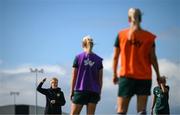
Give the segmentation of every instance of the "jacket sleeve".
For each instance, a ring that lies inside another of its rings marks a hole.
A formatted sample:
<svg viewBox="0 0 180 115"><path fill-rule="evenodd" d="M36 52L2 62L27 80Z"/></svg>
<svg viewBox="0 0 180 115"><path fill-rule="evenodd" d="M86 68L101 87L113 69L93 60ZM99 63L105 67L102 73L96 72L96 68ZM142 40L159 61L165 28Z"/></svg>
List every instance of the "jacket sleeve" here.
<svg viewBox="0 0 180 115"><path fill-rule="evenodd" d="M43 88L42 89L43 82L40 82L37 88L37 91L45 95L47 95L48 91L47 89Z"/></svg>
<svg viewBox="0 0 180 115"><path fill-rule="evenodd" d="M64 106L66 102L64 95L64 94L61 90L60 97L57 98L57 103L55 104L62 106Z"/></svg>

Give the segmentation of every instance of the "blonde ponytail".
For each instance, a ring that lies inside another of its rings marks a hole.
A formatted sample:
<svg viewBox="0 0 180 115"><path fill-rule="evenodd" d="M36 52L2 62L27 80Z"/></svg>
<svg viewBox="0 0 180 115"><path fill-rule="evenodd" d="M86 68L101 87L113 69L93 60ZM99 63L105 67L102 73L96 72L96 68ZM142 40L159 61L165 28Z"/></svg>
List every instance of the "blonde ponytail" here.
<svg viewBox="0 0 180 115"><path fill-rule="evenodd" d="M128 35L128 40L130 40L134 38L134 32L139 29L140 29L141 16L142 16L140 9L136 8L130 8L128 12L128 15L129 21L131 25Z"/></svg>
<svg viewBox="0 0 180 115"><path fill-rule="evenodd" d="M139 24L141 22L141 18L142 14L140 10L141 9L135 8L130 8L128 12L128 18L130 19L131 23L135 24Z"/></svg>

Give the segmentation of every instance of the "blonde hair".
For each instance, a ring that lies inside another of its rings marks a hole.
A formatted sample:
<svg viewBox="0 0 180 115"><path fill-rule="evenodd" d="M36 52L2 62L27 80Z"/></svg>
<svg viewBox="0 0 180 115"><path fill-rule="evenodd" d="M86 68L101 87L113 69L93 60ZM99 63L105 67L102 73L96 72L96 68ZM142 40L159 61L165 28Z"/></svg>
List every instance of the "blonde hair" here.
<svg viewBox="0 0 180 115"><path fill-rule="evenodd" d="M54 81L58 81L58 78L54 77L52 77L51 81L54 80Z"/></svg>
<svg viewBox="0 0 180 115"><path fill-rule="evenodd" d="M140 29L140 25L142 14L140 10L141 9L135 8L130 8L128 12L128 17L130 24L131 22L131 27L128 34L128 40L134 39L133 38L133 34L136 30Z"/></svg>
<svg viewBox="0 0 180 115"><path fill-rule="evenodd" d="M93 38L89 35L86 36L84 36L82 42L82 46L83 48L87 46L87 41L86 43L87 39L91 39Z"/></svg>
<svg viewBox="0 0 180 115"><path fill-rule="evenodd" d="M142 14L140 10L141 9L135 8L130 8L128 12L128 17L132 23L140 23L142 20Z"/></svg>

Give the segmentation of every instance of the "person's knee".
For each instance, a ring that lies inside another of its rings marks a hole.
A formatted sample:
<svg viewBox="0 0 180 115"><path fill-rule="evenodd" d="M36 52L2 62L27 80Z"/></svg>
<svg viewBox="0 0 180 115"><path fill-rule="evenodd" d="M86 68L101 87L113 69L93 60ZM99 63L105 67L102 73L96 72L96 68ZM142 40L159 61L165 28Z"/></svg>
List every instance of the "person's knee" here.
<svg viewBox="0 0 180 115"><path fill-rule="evenodd" d="M76 109L72 110L71 109L70 115L76 115L80 114L80 110L76 110L78 109L74 110Z"/></svg>
<svg viewBox="0 0 180 115"><path fill-rule="evenodd" d="M71 110L70 115L75 115L80 114L81 110L83 106L84 105L72 104L71 106Z"/></svg>
<svg viewBox="0 0 180 115"><path fill-rule="evenodd" d="M87 108L87 113L89 114L93 114L91 115L95 114L96 106L96 104L94 103L88 103Z"/></svg>
<svg viewBox="0 0 180 115"><path fill-rule="evenodd" d="M118 97L118 101L117 104L118 108L117 109L117 113L126 114L128 109L129 102L131 98L129 97Z"/></svg>
<svg viewBox="0 0 180 115"><path fill-rule="evenodd" d="M70 115L72 115L79 114L77 110L75 109L71 109Z"/></svg>

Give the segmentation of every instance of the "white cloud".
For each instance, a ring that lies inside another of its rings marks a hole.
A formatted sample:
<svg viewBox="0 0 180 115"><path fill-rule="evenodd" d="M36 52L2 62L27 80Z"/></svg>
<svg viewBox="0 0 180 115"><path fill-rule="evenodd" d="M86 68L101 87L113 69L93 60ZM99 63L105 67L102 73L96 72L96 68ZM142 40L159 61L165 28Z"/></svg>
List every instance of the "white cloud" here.
<svg viewBox="0 0 180 115"><path fill-rule="evenodd" d="M37 68L43 68L46 74L47 73L54 73L60 75L65 75L66 74L66 70L62 67L57 65L43 65L45 66L40 66Z"/></svg>
<svg viewBox="0 0 180 115"><path fill-rule="evenodd" d="M180 94L179 90L180 84L179 85L180 81L180 76L179 78L180 72L180 63L174 63L166 59L162 59L160 60L159 61L161 75L165 75L168 79L167 78L167 83L170 87L170 96L169 101L170 99L169 103L170 101L170 106L173 110L173 108L177 108L177 104L179 108L180 107L179 102L180 104ZM179 112L180 114L180 111Z"/></svg>
<svg viewBox="0 0 180 115"><path fill-rule="evenodd" d="M180 103L180 94L179 90L180 84L180 76L179 78L180 72L180 63L176 63L171 61L167 59L160 59L158 60L159 64L159 67L161 75L165 75L168 79L167 78L167 83L170 87L170 96L169 100L171 109L179 107L178 103ZM112 61L109 57L108 59L105 59L104 64L104 81L103 85L104 91L112 92L111 93L113 96L113 93L117 94L117 91L114 89L118 88L116 87L112 84ZM157 85L156 78L154 70L153 71L153 83L152 88L156 86ZM137 106L136 105L135 103L132 104L131 102L130 109L129 109L132 113L133 106ZM149 99L148 107L146 108L150 108L151 103L151 99Z"/></svg>
<svg viewBox="0 0 180 115"><path fill-rule="evenodd" d="M35 83L36 83L35 75L32 73L30 73L30 67L35 68L43 68L45 73L41 74L38 74L38 83L41 81L44 76L46 77L48 78L47 80L44 84L43 87L47 88L50 87L49 81L50 79L47 77L52 77L50 76L54 75L58 76L56 77L63 76L66 74L67 74L65 68L57 65L46 65L36 66L32 66L28 64L29 65L24 65L13 68L7 68L5 69L1 68L0 71L0 89L1 89L0 93L0 97L2 97L0 100L0 105L12 104L13 102L13 97L9 95L11 91L16 91L20 92L20 94L17 98L17 104L29 104L34 105L35 103L35 93L36 87ZM38 93L38 101L39 105L44 106L45 104L45 100L44 96ZM59 85L66 85L69 83L63 83ZM62 81L60 80L59 82L61 83Z"/></svg>
<svg viewBox="0 0 180 115"><path fill-rule="evenodd" d="M158 59L159 67L161 75L163 75L168 76L166 77L170 80L176 79L174 80L180 80L180 78L178 77L180 74L180 65L179 63L175 63L166 59L160 59L159 61ZM104 63L104 67L105 77L106 75L108 79L110 77L107 76L112 75L112 59L110 58L106 58L108 59L104 59L103 65ZM155 73L153 69L153 79L155 80L154 78L156 78L155 75ZM110 81L106 79L106 78L103 80L108 81Z"/></svg>
<svg viewBox="0 0 180 115"><path fill-rule="evenodd" d="M0 72L2 74L8 74L12 75L19 74L30 73L30 68L34 68L43 69L45 73L52 74L53 73L54 74L61 75L65 75L66 73L65 69L62 69L64 68L57 65L45 65L34 67L36 66L25 65L27 66L20 66L15 68L9 69L1 69Z"/></svg>
<svg viewBox="0 0 180 115"><path fill-rule="evenodd" d="M108 72L112 72L112 66L113 62L112 59L112 55L111 57L104 59L103 64L104 70ZM118 68L119 68L120 62L119 60Z"/></svg>
<svg viewBox="0 0 180 115"><path fill-rule="evenodd" d="M10 75L14 74L17 74L28 73L29 71L27 67L22 67L24 68L21 67L17 67L19 68L8 69L4 69L0 71L1 73L6 74L12 74Z"/></svg>
<svg viewBox="0 0 180 115"><path fill-rule="evenodd" d="M107 58L109 59L104 59L103 64L104 70L107 71L111 72L112 70L112 58Z"/></svg>
<svg viewBox="0 0 180 115"><path fill-rule="evenodd" d="M180 76L180 64L178 63L174 63L166 59L161 59L160 61L159 59L160 72L163 74L167 75L168 78L173 78L173 77L177 78L178 76L179 74Z"/></svg>
<svg viewBox="0 0 180 115"><path fill-rule="evenodd" d="M3 73L0 77L0 89L1 87L0 97L2 97L0 100L0 105L9 104L13 102L12 98L9 93L11 91L20 91L20 95L17 98L17 104L34 104L35 102L35 77L31 74L29 69L30 67L35 68L43 68L45 72L45 76L46 75L50 73L53 74L57 75L56 74L67 77L64 77L60 78L59 84L62 88L65 94L67 100L67 104L64 108L65 111L68 112L70 111L69 91L70 87L70 80L71 68L66 68L56 65L51 65L33 66L25 65L27 66L22 66L12 69L1 69L0 72ZM103 86L102 99L98 105L97 109L97 113L108 113L110 114L115 113L116 102L117 92L118 87L113 84L112 81L112 60L113 59L109 58L104 60L104 71ZM180 73L180 64L176 63L173 62L166 59L159 59L159 64L161 75L165 75L168 77L167 82L170 87L170 107L173 108L177 107L180 102L180 94L179 90L180 84L179 85L180 79L179 77ZM133 98L130 104L129 109L129 113L133 113L136 112L134 106L136 106L136 98ZM45 100L44 96L38 93L38 101L39 105L44 106L45 104ZM154 70L153 72L153 88L156 84ZM45 87L49 87L49 82L44 82L46 83L42 86ZM147 108L150 108L151 103L150 99L149 99ZM44 75L39 75L38 77L40 81ZM106 105L108 104L109 106Z"/></svg>

